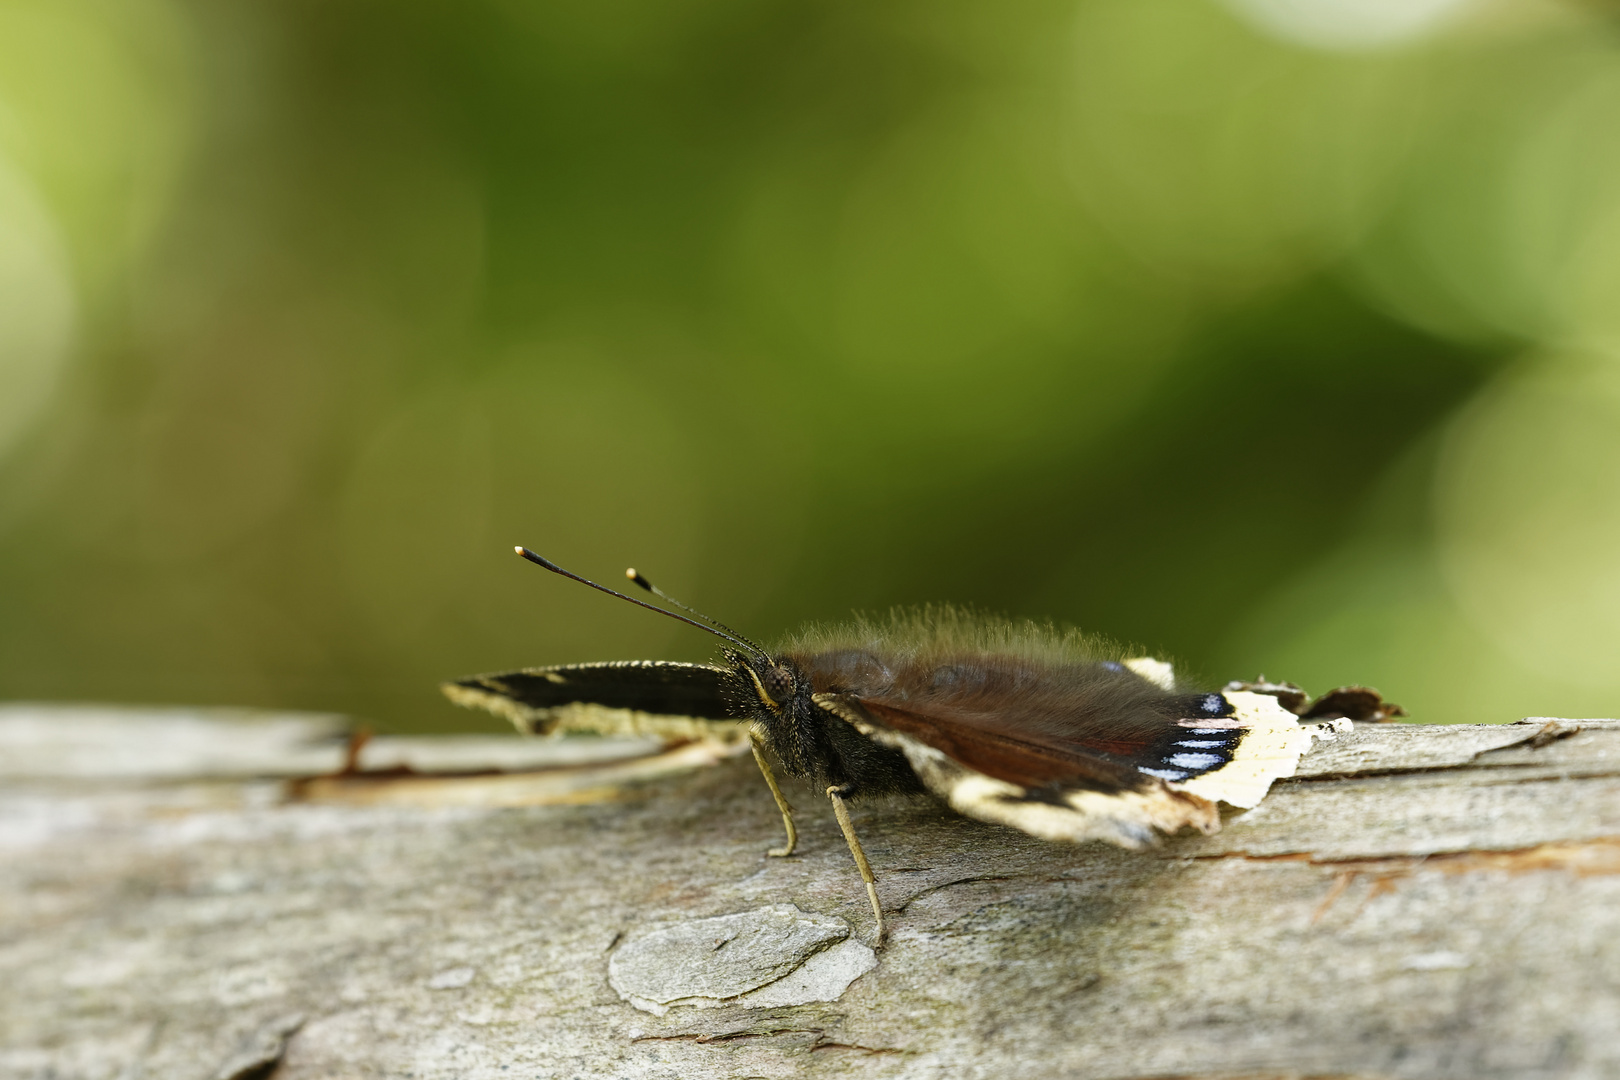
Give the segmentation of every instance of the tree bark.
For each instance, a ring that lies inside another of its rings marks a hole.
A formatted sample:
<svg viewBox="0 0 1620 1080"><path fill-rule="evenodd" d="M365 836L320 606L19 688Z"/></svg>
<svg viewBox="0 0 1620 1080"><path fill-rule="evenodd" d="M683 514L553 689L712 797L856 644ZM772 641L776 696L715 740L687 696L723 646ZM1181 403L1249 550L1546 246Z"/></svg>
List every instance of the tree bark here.
<svg viewBox="0 0 1620 1080"><path fill-rule="evenodd" d="M741 744L695 743L662 754L648 744L502 739L377 739L361 764L419 771L338 775L345 743L337 718L10 706L0 722L0 1077L183 1078L534 1077L1595 1077L1620 1075L1620 721L1532 720L1505 726L1368 725L1321 743L1255 811L1229 815L1219 835L1173 837L1152 853L1052 845L915 800L852 805L891 925L889 941L873 954L868 901L828 805L813 791L788 787L799 812L800 854L775 860L781 818Z"/></svg>

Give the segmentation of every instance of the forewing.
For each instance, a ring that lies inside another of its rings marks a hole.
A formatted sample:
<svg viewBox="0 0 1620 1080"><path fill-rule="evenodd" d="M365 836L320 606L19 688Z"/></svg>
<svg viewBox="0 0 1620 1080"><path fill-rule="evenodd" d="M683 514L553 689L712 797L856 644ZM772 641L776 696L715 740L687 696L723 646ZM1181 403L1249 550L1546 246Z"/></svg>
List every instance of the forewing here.
<svg viewBox="0 0 1620 1080"><path fill-rule="evenodd" d="M530 669L469 677L441 685L444 694L457 704L485 709L511 721L522 731L535 734L583 731L620 735L652 735L667 738L695 738L742 735L742 726L730 716L724 689L726 670L707 665L642 661L617 661Z"/></svg>

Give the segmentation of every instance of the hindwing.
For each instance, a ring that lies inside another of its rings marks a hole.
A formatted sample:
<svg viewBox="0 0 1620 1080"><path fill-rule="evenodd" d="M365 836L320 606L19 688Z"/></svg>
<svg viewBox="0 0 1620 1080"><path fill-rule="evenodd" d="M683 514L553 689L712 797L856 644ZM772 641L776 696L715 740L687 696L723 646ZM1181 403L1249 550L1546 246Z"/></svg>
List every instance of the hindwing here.
<svg viewBox="0 0 1620 1080"><path fill-rule="evenodd" d="M1257 804L1275 779L1292 774L1311 737L1295 717L1268 695L1230 691L1225 694L1179 694L1166 690L1151 709L1135 709L1129 717L1114 717L1082 709L1065 710L1062 700L1049 699L1041 716L1026 715L1027 700L1042 700L1034 693L999 710L981 697L971 708L947 700L907 701L842 694L817 694L816 702L878 743L901 751L924 785L964 815L1013 826L1046 839L1076 841L1099 839L1138 849L1187 825L1209 833L1219 829L1218 801L1246 808Z"/></svg>

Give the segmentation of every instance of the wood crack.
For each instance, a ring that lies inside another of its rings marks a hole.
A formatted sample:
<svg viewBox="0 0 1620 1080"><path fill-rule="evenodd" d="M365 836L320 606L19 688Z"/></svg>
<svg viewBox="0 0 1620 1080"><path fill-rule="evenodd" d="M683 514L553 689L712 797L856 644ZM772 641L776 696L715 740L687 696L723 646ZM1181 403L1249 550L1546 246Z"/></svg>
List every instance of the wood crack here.
<svg viewBox="0 0 1620 1080"><path fill-rule="evenodd" d="M819 1039L824 1033L824 1029L810 1028L772 1028L768 1029L752 1029L715 1033L685 1033L673 1035L646 1035L634 1037L629 1041L633 1043L654 1041L689 1042L700 1044L720 1044L750 1039L767 1038L785 1035L811 1035Z"/></svg>
<svg viewBox="0 0 1620 1080"><path fill-rule="evenodd" d="M1404 767L1348 772L1324 773L1283 778L1276 782L1277 786L1305 785L1322 782L1335 782L1444 773L1478 773L1478 784L1557 782L1568 780L1601 779L1620 776L1620 769L1606 768L1578 772L1571 770L1531 777L1513 777L1509 775L1513 770L1546 769L1551 766L1537 762L1519 762L1496 764L1482 764L1471 762L1467 764ZM1517 749L1526 744L1521 743L1498 749Z"/></svg>
<svg viewBox="0 0 1620 1080"><path fill-rule="evenodd" d="M851 1051L871 1055L901 1055L907 1052L897 1047L872 1047L856 1044L833 1042L819 1042L811 1047L811 1052L817 1052L831 1050L840 1050Z"/></svg>
<svg viewBox="0 0 1620 1080"><path fill-rule="evenodd" d="M786 1035L810 1035L816 1040L809 1047L810 1052L833 1051L846 1051L870 1055L904 1055L906 1050L896 1047L872 1046L823 1039L825 1028L783 1028L753 1029L716 1033L685 1033L670 1035L645 1035L632 1038L631 1043L658 1041L693 1043L703 1045L732 1043L745 1040L776 1037Z"/></svg>
<svg viewBox="0 0 1620 1080"><path fill-rule="evenodd" d="M1384 856L1324 857L1308 852L1261 854L1239 851L1187 856L1189 861L1209 861L1235 859L1256 862L1291 862L1356 871L1381 871L1401 867L1412 869L1431 866L1446 873L1467 873L1494 870L1512 872L1564 870L1584 876L1620 874L1620 837L1599 837L1583 841L1550 843L1512 849L1473 849L1437 852L1419 855L1395 854Z"/></svg>
<svg viewBox="0 0 1620 1080"><path fill-rule="evenodd" d="M903 913L915 901L943 890L965 884L1003 882L1015 879L1010 875L977 875L953 880L924 888L890 910L895 913Z"/></svg>

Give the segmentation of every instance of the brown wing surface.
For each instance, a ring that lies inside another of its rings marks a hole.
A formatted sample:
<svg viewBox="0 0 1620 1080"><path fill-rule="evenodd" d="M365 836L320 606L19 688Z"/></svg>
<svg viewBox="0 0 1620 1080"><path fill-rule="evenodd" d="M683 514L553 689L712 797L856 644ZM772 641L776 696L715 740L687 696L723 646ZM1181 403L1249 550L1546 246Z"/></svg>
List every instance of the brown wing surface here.
<svg viewBox="0 0 1620 1080"><path fill-rule="evenodd" d="M927 714L876 701L862 699L859 705L877 722L937 750L979 773L1030 789L1050 787L1082 787L1095 790L1125 790L1142 788L1150 781L1132 765L1102 757L1093 744L1062 740L1042 731L1015 735L1006 719L936 706ZM1128 753L1139 741L1101 740L1106 746Z"/></svg>
<svg viewBox="0 0 1620 1080"><path fill-rule="evenodd" d="M1175 744L1186 739L1185 719L1208 717L1213 723L1232 712L1220 695L1181 693L1117 663L1038 664L1015 656L989 655L920 662L893 662L869 653L843 652L809 659L815 690L855 700L873 722L906 735L984 775L1028 788L1079 787L1101 791L1142 788L1148 775L1175 781L1201 770L1165 765L1165 759L1193 751ZM1202 757L1214 764L1214 749L1205 745Z"/></svg>

